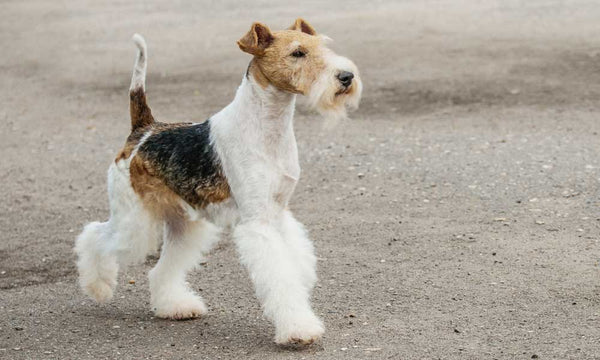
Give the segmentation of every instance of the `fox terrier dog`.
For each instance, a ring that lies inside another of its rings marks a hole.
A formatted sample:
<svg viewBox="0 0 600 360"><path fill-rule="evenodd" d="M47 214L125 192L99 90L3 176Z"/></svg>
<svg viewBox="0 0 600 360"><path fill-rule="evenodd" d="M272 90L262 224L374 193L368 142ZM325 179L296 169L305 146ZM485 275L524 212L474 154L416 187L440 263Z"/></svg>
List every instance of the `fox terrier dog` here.
<svg viewBox="0 0 600 360"><path fill-rule="evenodd" d="M293 128L293 118L297 94L306 95L313 107L325 114L345 116L347 108L357 108L362 86L356 66L347 58L337 55L325 45L330 39L318 34L304 19L297 19L289 29L273 32L262 23L255 23L237 43L241 50L253 56L232 103L202 123L162 123L155 120L146 102L145 87L147 53L145 40L137 34L132 37L138 49L130 89L131 133L108 171L109 221L88 223L77 239L75 247L80 284L85 293L100 303L109 300L116 285L118 266L143 261L148 254L162 246L159 261L148 274L152 308L157 317L173 319L189 319L207 314L207 308L202 298L191 290L186 280L186 274L195 267L218 240L222 228L231 226L233 239L243 265L247 268L266 317L275 324L275 341L280 344L309 344L320 338L324 331L323 323L311 309L310 295L317 278L314 248L303 225L296 220L287 206L300 174L297 146Z"/></svg>

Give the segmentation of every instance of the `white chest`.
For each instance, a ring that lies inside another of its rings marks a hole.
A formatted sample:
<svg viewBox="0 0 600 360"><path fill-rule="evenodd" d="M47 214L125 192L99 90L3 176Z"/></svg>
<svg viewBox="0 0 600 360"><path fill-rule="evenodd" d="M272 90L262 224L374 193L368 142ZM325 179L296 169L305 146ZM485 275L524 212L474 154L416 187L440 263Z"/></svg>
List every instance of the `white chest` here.
<svg viewBox="0 0 600 360"><path fill-rule="evenodd" d="M276 151L271 151L268 161L272 168L271 175L271 198L279 205L285 208L290 200L300 176L300 170L297 147L294 135L291 132L290 136L287 136Z"/></svg>
<svg viewBox="0 0 600 360"><path fill-rule="evenodd" d="M294 166L289 167L275 177L273 184L272 198L277 204L283 207L287 207L289 201L295 189L297 183L299 179L300 172L300 168L297 162Z"/></svg>

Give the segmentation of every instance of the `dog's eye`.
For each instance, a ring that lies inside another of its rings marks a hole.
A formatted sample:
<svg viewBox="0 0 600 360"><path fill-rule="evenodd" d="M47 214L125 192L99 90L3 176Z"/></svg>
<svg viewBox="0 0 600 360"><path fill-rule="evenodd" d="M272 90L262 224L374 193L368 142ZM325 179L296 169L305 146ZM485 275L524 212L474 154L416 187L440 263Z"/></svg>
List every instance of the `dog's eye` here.
<svg viewBox="0 0 600 360"><path fill-rule="evenodd" d="M306 53L300 50L297 50L295 51L290 55L297 58L303 57L307 54Z"/></svg>

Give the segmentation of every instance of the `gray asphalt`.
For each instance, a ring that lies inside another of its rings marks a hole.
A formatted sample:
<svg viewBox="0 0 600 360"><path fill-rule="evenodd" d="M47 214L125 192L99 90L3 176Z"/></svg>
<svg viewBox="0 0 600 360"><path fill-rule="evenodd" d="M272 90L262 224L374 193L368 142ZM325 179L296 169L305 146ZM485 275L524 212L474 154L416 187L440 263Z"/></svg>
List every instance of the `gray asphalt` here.
<svg viewBox="0 0 600 360"><path fill-rule="evenodd" d="M103 358L230 359L600 359L599 199L600 191L600 5L595 1L385 1L273 2L133 2L86 2L4 1L0 13L0 180L0 359L98 359ZM86 222L108 218L105 171L129 132L127 89L135 52L129 37L135 32L143 33L149 44L148 100L157 118L166 121L201 121L229 103L250 59L234 45L254 21L262 21L275 29L287 27L300 15L319 31L334 38L333 48L355 60L366 85L361 109L331 130L301 103L295 120L303 173L291 207L308 228L317 247L319 281L314 293L315 310L324 318L327 330L323 343L301 351L279 348L272 342L273 328L264 318L230 240L224 239L208 260L189 280L209 303L210 316L194 321L173 322L152 318L146 276L155 259L122 272L114 301L97 306L77 289L72 241Z"/></svg>

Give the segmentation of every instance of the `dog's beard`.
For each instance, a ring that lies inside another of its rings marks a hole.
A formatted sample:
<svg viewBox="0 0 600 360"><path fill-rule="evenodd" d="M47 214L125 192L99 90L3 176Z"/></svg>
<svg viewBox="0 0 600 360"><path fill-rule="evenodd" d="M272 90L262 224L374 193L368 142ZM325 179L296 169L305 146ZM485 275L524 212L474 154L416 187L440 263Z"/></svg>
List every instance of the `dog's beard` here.
<svg viewBox="0 0 600 360"><path fill-rule="evenodd" d="M347 118L348 110L353 110L357 109L360 101L362 90L362 83L356 71L354 71L355 76L353 80L352 85L348 88L341 87L336 77L336 72L332 71L321 74L321 76L313 85L308 95L309 105L320 113L325 118L327 127L332 126L341 120Z"/></svg>

